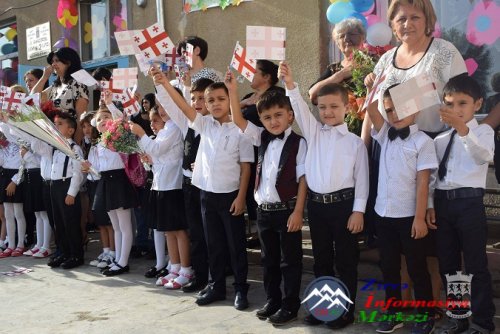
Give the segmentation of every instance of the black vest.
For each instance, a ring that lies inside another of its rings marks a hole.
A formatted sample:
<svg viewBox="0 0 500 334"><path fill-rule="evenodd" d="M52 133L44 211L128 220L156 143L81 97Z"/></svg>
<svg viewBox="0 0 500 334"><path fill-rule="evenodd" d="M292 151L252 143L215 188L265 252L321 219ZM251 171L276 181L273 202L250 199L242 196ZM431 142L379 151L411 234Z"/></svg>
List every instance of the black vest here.
<svg viewBox="0 0 500 334"><path fill-rule="evenodd" d="M189 128L186 135L184 143L184 150L182 168L186 170L192 171L191 164L195 162L196 157L201 137L201 135L195 136L195 132L193 129Z"/></svg>

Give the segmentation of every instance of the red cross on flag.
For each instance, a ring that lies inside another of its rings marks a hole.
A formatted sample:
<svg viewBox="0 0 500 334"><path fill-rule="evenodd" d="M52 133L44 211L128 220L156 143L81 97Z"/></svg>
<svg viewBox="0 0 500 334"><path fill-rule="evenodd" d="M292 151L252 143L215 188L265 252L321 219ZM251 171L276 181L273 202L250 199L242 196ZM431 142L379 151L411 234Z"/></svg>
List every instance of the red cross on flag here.
<svg viewBox="0 0 500 334"><path fill-rule="evenodd" d="M247 56L246 50L240 45L238 40L236 44L231 62L231 67L240 73L244 77L251 82L252 82L254 75L256 71L256 61L253 59L249 59Z"/></svg>
<svg viewBox="0 0 500 334"><path fill-rule="evenodd" d="M126 31L117 31L114 33L117 44L121 55L133 55L141 52L134 40L134 36L140 32L140 30L128 30Z"/></svg>
<svg viewBox="0 0 500 334"><path fill-rule="evenodd" d="M2 109L9 111L16 111L20 109L22 105L22 100L25 98L26 94L21 92L9 91L2 98L3 102L2 105Z"/></svg>
<svg viewBox="0 0 500 334"><path fill-rule="evenodd" d="M132 87L137 84L137 80L138 70L136 66L131 68L119 68L113 69L112 75L113 83L113 87L118 89L118 87L122 89Z"/></svg>
<svg viewBox="0 0 500 334"><path fill-rule="evenodd" d="M115 87L115 84L113 79L112 77L110 81L106 81L104 80L100 82L100 87L104 90L109 90L113 93L120 93L120 95L123 91L123 88L119 88Z"/></svg>
<svg viewBox="0 0 500 334"><path fill-rule="evenodd" d="M133 37L134 41L146 59L153 59L161 55L167 53L171 49L175 47L173 42L163 28L158 24L153 24L153 25L143 30L138 33Z"/></svg>
<svg viewBox="0 0 500 334"><path fill-rule="evenodd" d="M285 60L286 29L287 28L262 26L246 26L246 40L247 54L250 58L255 59Z"/></svg>
<svg viewBox="0 0 500 334"><path fill-rule="evenodd" d="M184 53L186 65L187 63L191 68L193 65L193 57L194 47L192 44L188 43L186 45L185 55Z"/></svg>
<svg viewBox="0 0 500 334"><path fill-rule="evenodd" d="M165 61L166 65L170 68L170 71L172 69L174 65L178 65L182 63L183 61L183 57L178 55L175 47L172 48L172 49L168 51L165 55Z"/></svg>
<svg viewBox="0 0 500 334"><path fill-rule="evenodd" d="M140 106L134 95L134 92L128 88L127 88L123 90L123 91L121 100L124 112L129 116L131 116L140 112Z"/></svg>

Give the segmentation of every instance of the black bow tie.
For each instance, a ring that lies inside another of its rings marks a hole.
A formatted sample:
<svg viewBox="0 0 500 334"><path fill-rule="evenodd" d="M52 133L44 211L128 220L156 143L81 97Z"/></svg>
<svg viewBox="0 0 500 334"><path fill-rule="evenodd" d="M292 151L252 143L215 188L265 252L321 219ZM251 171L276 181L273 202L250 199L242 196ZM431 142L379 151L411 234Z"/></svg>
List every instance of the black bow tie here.
<svg viewBox="0 0 500 334"><path fill-rule="evenodd" d="M402 139L404 140L405 139L409 136L410 132L410 130L409 126L406 127L401 129L397 129L393 127L390 127L388 132L388 136L391 141L392 141L398 137L398 136Z"/></svg>
<svg viewBox="0 0 500 334"><path fill-rule="evenodd" d="M285 132L282 132L282 133L278 135L273 135L275 134L270 133L270 136L271 140L277 139L278 138L282 140L283 140L284 136L285 136Z"/></svg>

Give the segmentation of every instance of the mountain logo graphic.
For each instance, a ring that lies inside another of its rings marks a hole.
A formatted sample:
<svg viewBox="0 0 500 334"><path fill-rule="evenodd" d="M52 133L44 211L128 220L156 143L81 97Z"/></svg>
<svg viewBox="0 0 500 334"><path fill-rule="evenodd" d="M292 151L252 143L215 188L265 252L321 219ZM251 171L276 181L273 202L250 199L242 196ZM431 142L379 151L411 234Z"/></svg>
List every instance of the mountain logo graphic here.
<svg viewBox="0 0 500 334"><path fill-rule="evenodd" d="M323 321L332 321L337 319L348 311L353 302L350 298L348 289L342 281L334 277L327 276L323 276L316 279L309 284L304 293L304 298L301 303L305 305L306 309L317 319Z"/></svg>

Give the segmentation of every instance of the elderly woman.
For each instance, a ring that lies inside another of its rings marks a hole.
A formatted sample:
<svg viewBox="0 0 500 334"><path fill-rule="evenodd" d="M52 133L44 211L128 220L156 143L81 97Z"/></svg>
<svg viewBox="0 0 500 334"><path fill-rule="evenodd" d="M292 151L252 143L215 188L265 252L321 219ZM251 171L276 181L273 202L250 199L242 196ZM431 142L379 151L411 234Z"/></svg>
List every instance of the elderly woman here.
<svg viewBox="0 0 500 334"><path fill-rule="evenodd" d="M355 50L361 48L366 39L366 31L363 24L360 20L352 18L348 18L335 25L332 33L332 37L343 56L342 61L328 65L327 69L320 77L317 82L313 84L309 90L309 95L312 102L316 105L317 93L324 85L332 83L342 83L344 82L348 84L352 76L351 72L352 66L352 55Z"/></svg>

